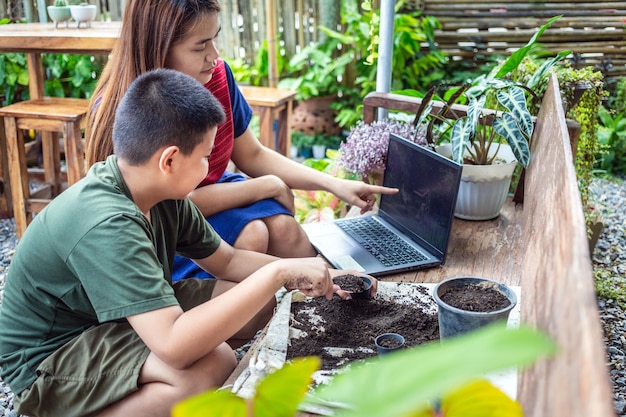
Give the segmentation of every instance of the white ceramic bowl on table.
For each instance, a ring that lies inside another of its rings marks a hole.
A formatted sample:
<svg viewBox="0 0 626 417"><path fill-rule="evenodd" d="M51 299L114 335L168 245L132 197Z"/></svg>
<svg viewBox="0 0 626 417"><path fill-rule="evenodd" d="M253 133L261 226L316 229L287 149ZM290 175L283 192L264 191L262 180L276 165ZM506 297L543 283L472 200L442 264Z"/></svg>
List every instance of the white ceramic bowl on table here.
<svg viewBox="0 0 626 417"><path fill-rule="evenodd" d="M70 10L72 18L77 22L77 28L79 28L81 22L85 22L85 27L90 27L90 22L96 18L97 12L97 7L94 5L70 5Z"/></svg>

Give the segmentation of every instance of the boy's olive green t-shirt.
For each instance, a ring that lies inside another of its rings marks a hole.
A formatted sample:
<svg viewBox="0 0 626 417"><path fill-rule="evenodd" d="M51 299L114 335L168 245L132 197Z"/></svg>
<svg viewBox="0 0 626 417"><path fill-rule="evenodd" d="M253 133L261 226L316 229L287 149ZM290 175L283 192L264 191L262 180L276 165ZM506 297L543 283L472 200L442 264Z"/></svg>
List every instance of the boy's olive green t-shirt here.
<svg viewBox="0 0 626 417"><path fill-rule="evenodd" d="M54 199L30 224L19 243L9 269L0 310L0 375L17 394L31 385L36 376L35 371L43 359L88 328L103 322L123 319L128 316L178 304L171 285L171 267L175 253L195 259L207 257L218 248L220 239L194 204L187 200L170 200L161 202L151 209L149 222L134 203L118 168L116 158L112 157L92 167L86 177Z"/></svg>

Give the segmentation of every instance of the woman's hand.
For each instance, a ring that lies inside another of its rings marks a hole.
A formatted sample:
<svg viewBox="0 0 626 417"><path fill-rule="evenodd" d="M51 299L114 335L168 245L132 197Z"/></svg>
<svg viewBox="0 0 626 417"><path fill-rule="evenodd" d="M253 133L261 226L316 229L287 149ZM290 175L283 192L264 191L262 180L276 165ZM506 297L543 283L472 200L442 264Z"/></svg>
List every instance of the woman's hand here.
<svg viewBox="0 0 626 417"><path fill-rule="evenodd" d="M398 192L398 189L372 185L366 183L361 181L348 180L344 179L336 179L339 181L332 188L330 191L342 200L351 205L357 206L361 209L360 213L363 214L371 210L376 202L376 194L394 194Z"/></svg>

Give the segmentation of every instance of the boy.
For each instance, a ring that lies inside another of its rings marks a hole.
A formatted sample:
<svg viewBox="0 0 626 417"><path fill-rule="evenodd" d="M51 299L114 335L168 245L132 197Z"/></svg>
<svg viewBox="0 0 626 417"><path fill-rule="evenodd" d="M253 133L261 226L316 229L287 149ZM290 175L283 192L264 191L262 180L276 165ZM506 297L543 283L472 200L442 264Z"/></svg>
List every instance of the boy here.
<svg viewBox="0 0 626 417"><path fill-rule="evenodd" d="M113 134L115 155L92 167L86 177L59 196L31 222L19 244L10 267L0 313L0 350L1 376L15 392L15 409L21 414L33 416L169 416L172 405L187 397L222 384L237 365L234 353L226 341L248 339L268 321L275 303L273 296L280 287L297 288L308 295L332 297L334 290L330 272L320 259L280 259L263 254L232 249L215 234L196 207L185 198L206 175L217 125L225 119L220 103L193 78L175 71L162 69L143 74L130 86L116 113ZM186 280L171 286L171 265L175 252L193 259L219 280Z"/></svg>

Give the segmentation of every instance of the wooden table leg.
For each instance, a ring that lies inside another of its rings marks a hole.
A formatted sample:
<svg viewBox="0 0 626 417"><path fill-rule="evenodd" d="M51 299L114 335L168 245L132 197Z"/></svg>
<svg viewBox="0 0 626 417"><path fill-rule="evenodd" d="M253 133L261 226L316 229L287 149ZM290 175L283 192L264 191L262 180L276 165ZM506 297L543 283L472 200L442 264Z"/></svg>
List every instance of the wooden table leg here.
<svg viewBox="0 0 626 417"><path fill-rule="evenodd" d="M259 139L263 145L271 149L274 149L275 139L273 128L272 111L268 108L264 107L260 107L258 110L260 122L260 130Z"/></svg>
<svg viewBox="0 0 626 417"><path fill-rule="evenodd" d="M39 53L26 53L29 79L29 87L30 99L40 98L44 97L44 71L41 56Z"/></svg>
<svg viewBox="0 0 626 417"><path fill-rule="evenodd" d="M278 122L277 142L275 150L285 156L289 156L291 143L291 125L290 125L292 110L292 102L290 101L279 108L277 112L276 118Z"/></svg>

